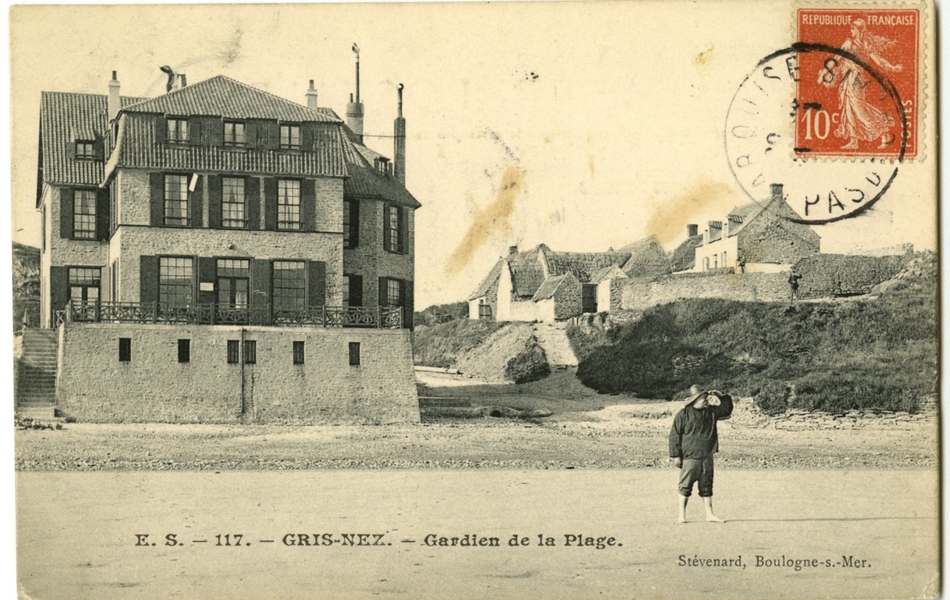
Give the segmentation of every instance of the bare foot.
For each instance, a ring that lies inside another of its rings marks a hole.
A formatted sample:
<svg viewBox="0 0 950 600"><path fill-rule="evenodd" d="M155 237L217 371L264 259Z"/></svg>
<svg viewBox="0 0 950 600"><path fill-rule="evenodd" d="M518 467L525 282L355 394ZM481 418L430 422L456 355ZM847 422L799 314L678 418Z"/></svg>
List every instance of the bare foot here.
<svg viewBox="0 0 950 600"><path fill-rule="evenodd" d="M711 522L724 523L725 521L715 515L710 513L711 514L707 514L706 519L707 522Z"/></svg>
<svg viewBox="0 0 950 600"><path fill-rule="evenodd" d="M843 149L857 149L858 147L858 142L856 138L851 138L849 142L841 147Z"/></svg>

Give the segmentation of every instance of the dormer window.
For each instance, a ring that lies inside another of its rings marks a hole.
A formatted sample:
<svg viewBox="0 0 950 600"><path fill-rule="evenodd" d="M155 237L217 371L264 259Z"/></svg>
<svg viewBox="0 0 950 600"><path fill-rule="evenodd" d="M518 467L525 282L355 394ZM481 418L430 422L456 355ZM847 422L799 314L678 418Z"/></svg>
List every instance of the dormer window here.
<svg viewBox="0 0 950 600"><path fill-rule="evenodd" d="M166 138L169 143L186 143L188 140L188 122L186 119L170 118L166 120L167 126L167 134Z"/></svg>
<svg viewBox="0 0 950 600"><path fill-rule="evenodd" d="M90 141L77 141L75 148L75 158L81 160L94 160L95 157L94 142Z"/></svg>
<svg viewBox="0 0 950 600"><path fill-rule="evenodd" d="M242 122L234 122L224 121L224 144L227 146L235 146L242 147L246 145L245 128L245 124Z"/></svg>
<svg viewBox="0 0 950 600"><path fill-rule="evenodd" d="M280 125L280 149L295 149L299 150L301 147L300 125Z"/></svg>
<svg viewBox="0 0 950 600"><path fill-rule="evenodd" d="M374 162L376 170L385 175L392 176L392 165L388 159L384 157L377 157Z"/></svg>

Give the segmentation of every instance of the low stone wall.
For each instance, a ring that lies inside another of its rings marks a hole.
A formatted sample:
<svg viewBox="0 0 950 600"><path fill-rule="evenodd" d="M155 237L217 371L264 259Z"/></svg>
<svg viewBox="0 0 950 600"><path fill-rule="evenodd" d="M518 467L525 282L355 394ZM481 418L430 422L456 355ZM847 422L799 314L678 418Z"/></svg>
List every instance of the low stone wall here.
<svg viewBox="0 0 950 600"><path fill-rule="evenodd" d="M742 301L785 301L790 299L790 290L787 273L744 273L740 274L711 272L712 273L686 273L669 275L653 280L631 279L623 289L622 307L626 310L639 310L685 298L719 298Z"/></svg>
<svg viewBox="0 0 950 600"><path fill-rule="evenodd" d="M893 277L901 270L908 259L904 256L882 256L880 257L832 254L822 254L803 259L797 262L793 268L800 276L798 293L800 298L815 298L867 294L876 285Z"/></svg>
<svg viewBox="0 0 950 600"><path fill-rule="evenodd" d="M354 423L377 424L419 422L419 411L409 330L295 328L124 324L102 323L68 323L62 328L56 405L62 415L83 422L252 423L292 423L309 424ZM244 340L256 341L256 363L245 365ZM119 338L131 339L131 360L119 361ZM182 339L190 340L190 361L179 362L178 343ZM294 341L304 342L304 364L294 364L293 345ZM238 363L228 363L228 341L239 341ZM359 342L360 365L350 366L350 342Z"/></svg>

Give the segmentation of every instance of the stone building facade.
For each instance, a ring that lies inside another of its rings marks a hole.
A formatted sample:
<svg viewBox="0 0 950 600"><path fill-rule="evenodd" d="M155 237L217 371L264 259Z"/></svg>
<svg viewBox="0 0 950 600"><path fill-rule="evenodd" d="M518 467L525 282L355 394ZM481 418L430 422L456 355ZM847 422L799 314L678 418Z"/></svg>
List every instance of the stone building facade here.
<svg viewBox="0 0 950 600"><path fill-rule="evenodd" d="M420 205L405 187L405 123L400 85L394 161L364 146L361 102L344 123L332 110L319 106L312 80L304 106L220 75L152 98L123 98L115 72L106 95L43 92L37 206L42 215L41 274L41 326L61 327L56 402L60 412L91 420L244 421L332 421L334 417L367 422L419 421L415 385L385 385L386 372L393 381L412 380L411 338L415 244L414 212ZM171 342L194 345L194 359L173 378L120 364L120 337L158 369ZM236 358L228 346L239 332L241 340L259 337L256 363L237 362L252 372L254 400L248 403L248 383L217 363ZM155 405L132 405L128 385L146 392L150 378L160 377L164 384L144 395ZM102 348L99 365L90 365L82 349ZM290 367L268 353L294 348ZM354 369L347 363L358 346L365 360ZM235 394L242 395L243 413L234 409ZM298 364L297 349L308 359Z"/></svg>
<svg viewBox="0 0 950 600"><path fill-rule="evenodd" d="M720 270L731 270L741 272L786 272L800 259L820 253L820 237L809 225L797 222L798 216L784 201L782 184L772 184L770 201L763 204L753 203L736 207L722 221L709 221L700 242L694 245L695 258L689 269L694 272L704 272ZM695 235L696 226L689 225L687 244Z"/></svg>

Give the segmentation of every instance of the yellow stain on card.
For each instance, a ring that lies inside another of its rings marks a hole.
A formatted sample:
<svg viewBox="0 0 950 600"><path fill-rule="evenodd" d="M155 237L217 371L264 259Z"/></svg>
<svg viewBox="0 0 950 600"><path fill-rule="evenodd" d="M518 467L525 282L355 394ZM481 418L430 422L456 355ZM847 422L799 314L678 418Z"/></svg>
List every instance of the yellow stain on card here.
<svg viewBox="0 0 950 600"><path fill-rule="evenodd" d="M715 47L711 45L710 47L703 51L697 54L694 59L694 63L698 65L703 65L707 63L713 55L714 48Z"/></svg>
<svg viewBox="0 0 950 600"><path fill-rule="evenodd" d="M700 218L721 219L723 215L737 205L745 203L742 195L726 184L711 182L700 182L678 195L663 202L661 206L650 215L646 225L647 233L655 236L661 245L674 241L682 241L686 235L686 224L699 224L701 232L703 228Z"/></svg>
<svg viewBox="0 0 950 600"><path fill-rule="evenodd" d="M517 199L523 188L524 179L524 173L521 168L512 165L505 170L502 177L502 183L495 200L484 209L476 208L473 217L473 221L461 242L450 257L445 270L451 274L456 274L462 271L475 253L493 233L511 233L509 220L514 211Z"/></svg>
<svg viewBox="0 0 950 600"><path fill-rule="evenodd" d="M590 173L591 179L594 179L595 175L595 159L593 154L589 152L588 157L588 165Z"/></svg>

